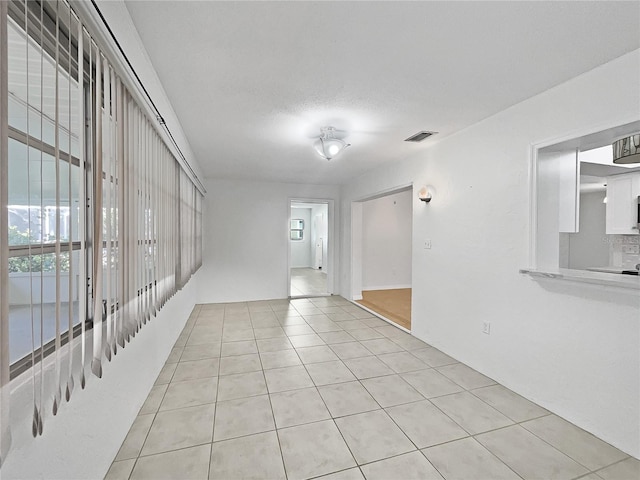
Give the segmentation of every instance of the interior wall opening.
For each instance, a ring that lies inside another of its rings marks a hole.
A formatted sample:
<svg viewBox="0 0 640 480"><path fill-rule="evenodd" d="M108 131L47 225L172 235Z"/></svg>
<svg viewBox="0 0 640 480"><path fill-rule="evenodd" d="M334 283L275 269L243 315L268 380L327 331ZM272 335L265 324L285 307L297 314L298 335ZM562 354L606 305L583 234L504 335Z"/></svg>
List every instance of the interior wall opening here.
<svg viewBox="0 0 640 480"><path fill-rule="evenodd" d="M588 271L616 275L624 274L637 275L640 268L639 226L640 222L640 163L614 163L612 144L622 138L640 134L640 122L634 122L561 142L538 149L536 160L536 201L535 232L533 257L536 268L551 270L563 269Z"/></svg>
<svg viewBox="0 0 640 480"><path fill-rule="evenodd" d="M323 296L330 295L331 291L329 256L329 225L329 202L315 201L299 201L291 200L290 205L289 242L289 297Z"/></svg>
<svg viewBox="0 0 640 480"><path fill-rule="evenodd" d="M411 331L412 259L412 239L413 193L412 186L407 186L353 203L352 218L359 231L353 237L352 254L354 258L352 262L353 268L359 270L355 275L358 280L354 284L353 300L377 314L407 330Z"/></svg>

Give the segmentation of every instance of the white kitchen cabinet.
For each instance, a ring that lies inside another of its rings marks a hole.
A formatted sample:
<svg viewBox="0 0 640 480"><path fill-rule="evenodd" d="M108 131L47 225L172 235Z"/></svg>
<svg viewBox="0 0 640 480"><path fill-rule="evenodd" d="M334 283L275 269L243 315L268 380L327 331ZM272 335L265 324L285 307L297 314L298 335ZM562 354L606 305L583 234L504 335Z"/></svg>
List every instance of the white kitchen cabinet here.
<svg viewBox="0 0 640 480"><path fill-rule="evenodd" d="M640 196L640 171L635 173L616 175L607 178L606 232L608 234L640 234L638 227L638 196Z"/></svg>

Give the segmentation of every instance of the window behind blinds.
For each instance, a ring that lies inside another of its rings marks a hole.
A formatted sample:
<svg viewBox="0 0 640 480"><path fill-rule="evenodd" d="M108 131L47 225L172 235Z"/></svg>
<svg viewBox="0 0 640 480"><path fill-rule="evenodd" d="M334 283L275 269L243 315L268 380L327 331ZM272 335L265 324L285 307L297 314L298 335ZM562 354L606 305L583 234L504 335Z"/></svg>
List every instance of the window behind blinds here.
<svg viewBox="0 0 640 480"><path fill-rule="evenodd" d="M104 362L112 360L202 264L202 196L164 142L161 131L132 94L125 79L66 1L0 1L0 72L0 189L2 242L0 256L1 317L0 322L0 406L3 459L9 441L7 392L10 376L29 375L32 386L33 412L32 435L42 435L45 420L71 399L75 391L86 386L89 375L102 376Z"/></svg>

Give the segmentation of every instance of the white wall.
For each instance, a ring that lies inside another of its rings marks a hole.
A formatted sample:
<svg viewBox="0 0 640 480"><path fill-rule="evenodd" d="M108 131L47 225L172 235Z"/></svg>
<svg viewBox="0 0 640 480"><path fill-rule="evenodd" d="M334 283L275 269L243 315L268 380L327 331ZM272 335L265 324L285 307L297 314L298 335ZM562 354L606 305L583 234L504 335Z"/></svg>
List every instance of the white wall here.
<svg viewBox="0 0 640 480"><path fill-rule="evenodd" d="M605 192L597 192L581 193L580 198L579 233L569 234L569 268L576 269L582 269L597 266L609 266L609 245L605 231L606 204L603 203Z"/></svg>
<svg viewBox="0 0 640 480"><path fill-rule="evenodd" d="M0 473L1 479L100 479L104 477L165 362L176 340L194 307L199 276L198 272L183 289L170 299L158 315L145 325L131 342L123 349L119 349L111 362L103 361L103 379L88 376L87 387L83 392L76 377L75 388L69 403L64 402L56 417L52 418L49 398L44 415L44 434L36 439L31 436L31 424L33 408L30 383L20 383L25 377L18 377L12 384L11 412L12 422L12 446Z"/></svg>
<svg viewBox="0 0 640 480"><path fill-rule="evenodd" d="M316 244L322 239L322 257L321 266L324 272L328 266L326 265L328 252L328 204L314 204L311 210L311 235L312 241L310 247L310 259L312 267L316 268L315 262L316 250Z"/></svg>
<svg viewBox="0 0 640 480"><path fill-rule="evenodd" d="M133 66L135 71L156 105L179 147L192 169L200 180L204 178L199 163L192 150L185 133L148 55L128 11L124 0L97 0L99 9ZM119 53L110 36L106 30L91 2L72 0L72 6L83 16L93 36L106 45L110 45L115 61L115 56L119 57ZM145 108L149 105L146 97L139 86L135 82L130 82L131 94L137 95L139 103ZM159 127L159 132L178 161L182 162L180 155L175 151L169 138ZM129 71L123 60L116 63L124 70ZM155 112L148 111L150 117L155 118Z"/></svg>
<svg viewBox="0 0 640 480"><path fill-rule="evenodd" d="M362 219L362 290L375 290L411 287L412 233L412 188L400 192L363 202Z"/></svg>
<svg viewBox="0 0 640 480"><path fill-rule="evenodd" d="M198 297L200 302L224 302L284 298L288 295L289 204L291 199L329 199L339 202L339 186L289 184L208 179L206 183L208 194L205 199L203 218L203 266ZM332 241L329 252L328 265L330 274L334 256L337 252L337 243ZM332 234L330 225L330 238L336 238L336 233Z"/></svg>
<svg viewBox="0 0 640 480"><path fill-rule="evenodd" d="M313 242L312 243L311 222L311 208L291 208L291 219L302 219L304 222L303 236L302 240L291 240L290 244L291 252L291 268L311 267L312 265L311 253Z"/></svg>
<svg viewBox="0 0 640 480"><path fill-rule="evenodd" d="M341 291L348 296L351 291L351 201L374 193L413 183L416 188L429 183L438 189L431 202L423 206L414 194L412 283L414 291L412 306L412 333L521 394L631 454L640 458L640 297L637 292L557 280L536 280L517 272L529 264L529 164L532 145L572 135L579 136L638 119L640 99L640 51L635 51L493 116L450 137L442 138L417 156L371 172L343 186L342 223ZM482 334L483 321L491 321L491 335ZM432 250L419 248L425 238L432 239Z"/></svg>
<svg viewBox="0 0 640 480"><path fill-rule="evenodd" d="M560 202L559 173L558 165L562 155L556 153L548 154L542 151L538 155L537 171L538 175L536 184L538 200L537 204L536 235L536 268L553 268L558 266L561 255L561 239L566 238L566 234L560 233L559 220L559 206Z"/></svg>

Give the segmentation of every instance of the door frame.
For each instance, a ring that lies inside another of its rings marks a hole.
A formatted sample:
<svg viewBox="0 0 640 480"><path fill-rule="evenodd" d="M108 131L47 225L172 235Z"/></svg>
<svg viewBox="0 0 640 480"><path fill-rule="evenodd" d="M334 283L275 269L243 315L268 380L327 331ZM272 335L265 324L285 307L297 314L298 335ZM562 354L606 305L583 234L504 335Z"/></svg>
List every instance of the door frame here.
<svg viewBox="0 0 640 480"><path fill-rule="evenodd" d="M363 203L372 200L410 189L413 191L413 182L405 184L402 184L354 199L351 204L351 288L349 300L353 302L358 300L362 300L362 277L363 267L362 260L363 226ZM412 263L413 265L413 232L412 234ZM413 206L412 208L412 219L413 217Z"/></svg>
<svg viewBox="0 0 640 480"><path fill-rule="evenodd" d="M291 209L293 203L327 204L327 224L328 232L327 255L327 267L326 271L327 277L327 294L323 296L330 296L335 294L336 254L336 240L335 207L333 199L323 198L313 198L289 197L287 203L287 221L286 230L287 252L287 292L288 298L303 298L309 296L291 296L291 242L290 237Z"/></svg>

